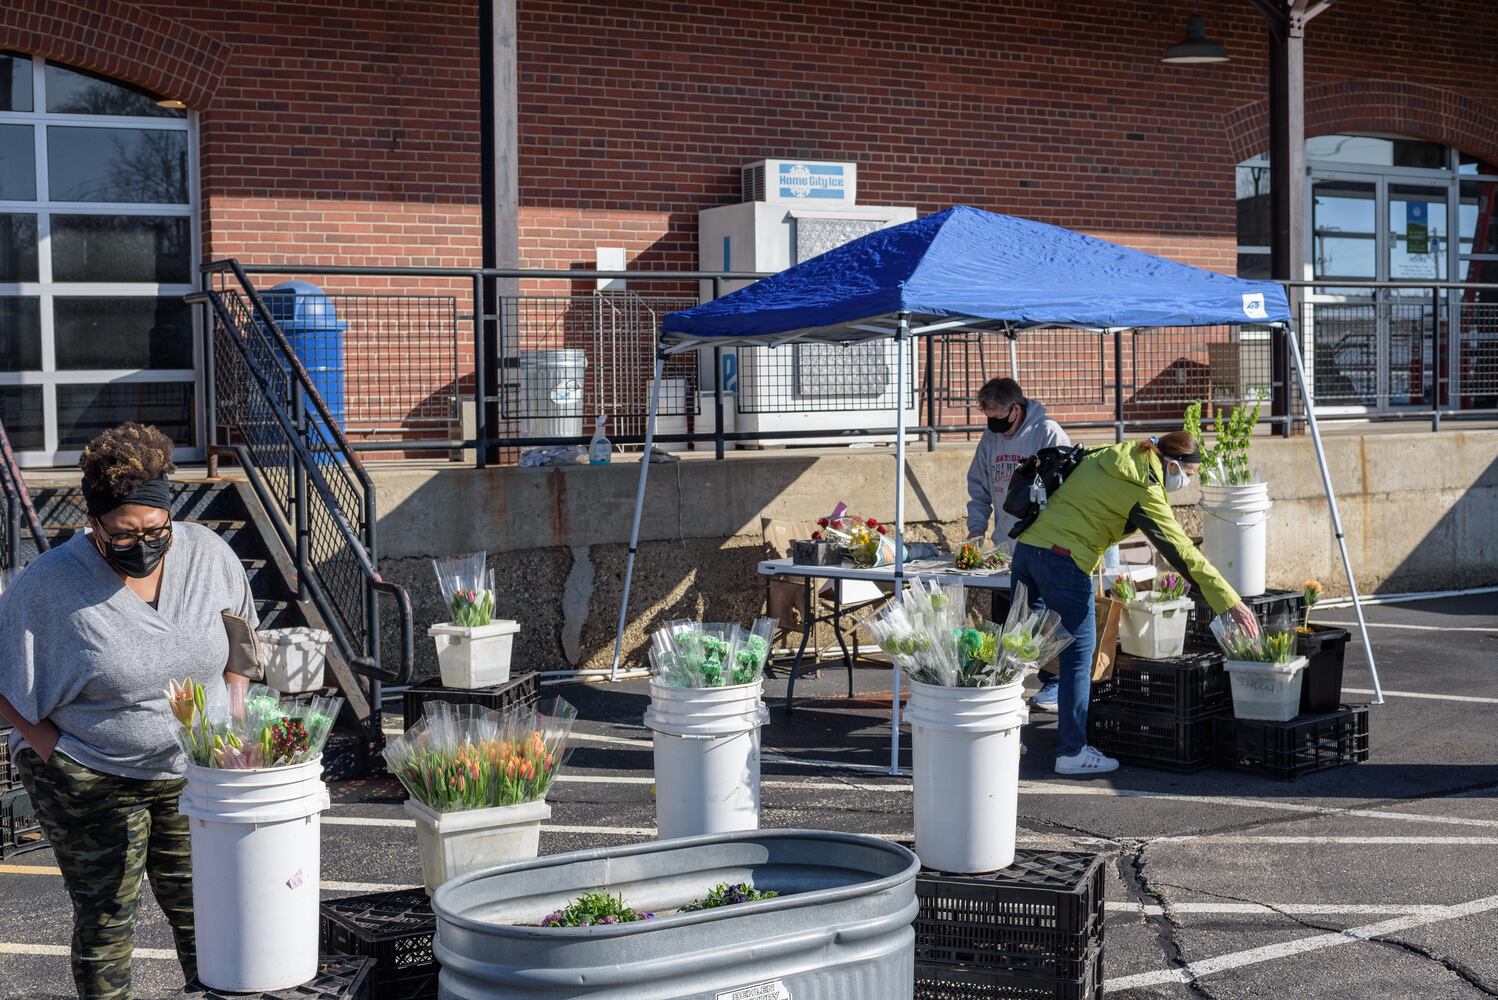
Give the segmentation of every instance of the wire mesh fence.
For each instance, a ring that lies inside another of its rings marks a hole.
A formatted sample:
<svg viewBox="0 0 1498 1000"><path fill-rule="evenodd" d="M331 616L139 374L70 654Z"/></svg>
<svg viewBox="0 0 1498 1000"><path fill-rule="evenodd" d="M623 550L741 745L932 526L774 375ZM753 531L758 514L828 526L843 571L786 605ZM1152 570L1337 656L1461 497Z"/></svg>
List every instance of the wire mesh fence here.
<svg viewBox="0 0 1498 1000"><path fill-rule="evenodd" d="M694 447L712 447L716 426L711 399L717 383L725 396L724 428L744 440L769 427L764 444L793 444L796 433L818 442L894 427L897 404L907 407L907 425L936 439L959 440L981 432L984 418L975 397L990 377L1015 376L1029 397L1045 402L1051 417L1085 432L1087 438L1170 426L1198 399L1209 422L1238 405L1262 401L1261 418L1280 429L1305 413L1276 328L1250 325L1113 331L1054 329L1021 331L1013 342L992 332L953 331L909 344L907 385L896 386L897 345L889 339L847 345L808 343L724 349L717 360L709 347L665 358L657 434L692 437ZM491 316L483 311L451 273L423 280L418 269L403 277L402 293L334 291L288 315L286 334L357 447L381 457L420 454L475 461L479 409L475 358L485 358L488 461L512 462L538 444L586 444L598 415L606 415L608 436L635 448L645 431L660 324L665 314L697 304L697 296L675 293L682 282L597 291L571 280L571 293L501 295ZM1483 289L1388 289L1308 289L1298 322L1306 379L1318 413L1329 418L1417 415L1438 406L1450 412L1498 408L1498 293Z"/></svg>

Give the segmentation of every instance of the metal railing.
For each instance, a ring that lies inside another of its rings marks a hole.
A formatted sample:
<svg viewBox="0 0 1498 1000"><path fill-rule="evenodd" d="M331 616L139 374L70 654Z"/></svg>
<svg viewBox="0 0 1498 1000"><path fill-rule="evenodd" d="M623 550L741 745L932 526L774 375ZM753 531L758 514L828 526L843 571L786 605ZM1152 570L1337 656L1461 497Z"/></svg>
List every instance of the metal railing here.
<svg viewBox="0 0 1498 1000"><path fill-rule="evenodd" d="M23 520L26 530L31 534L35 553L39 555L49 550L50 545L43 526L37 514L4 425L0 421L0 496L3 500L3 509L0 513L0 572L12 573L23 567Z"/></svg>
<svg viewBox="0 0 1498 1000"><path fill-rule="evenodd" d="M348 422L351 448L362 453L471 457L474 464L513 463L527 447L586 444L596 414L607 413L609 437L617 445L641 445L660 317L698 302L696 285L718 293L756 275L741 273L307 266L245 266L248 274L307 277L324 282L335 296L377 281L459 297L455 340L438 355L453 417L445 436L382 438ZM934 449L939 440L972 438L984 429L975 394L986 379L1010 374L1068 428L1111 432L1113 438L1177 426L1187 404L1202 399L1207 420L1241 402L1263 397L1260 422L1285 435L1304 425L1305 404L1290 373L1283 331L1248 325L1108 331L1024 330L1013 344L996 335L958 332L924 338L912 348L910 402L919 412L907 425ZM657 443L710 448L719 459L731 444L848 441L892 437L894 429L893 344L838 346L793 344L778 348L726 348L667 358ZM1428 294L1443 296L1424 341L1399 325L1401 304L1385 305L1384 352L1370 357L1386 406L1356 405L1327 363L1340 350L1339 371L1350 377L1359 305L1308 295L1300 315L1302 351L1317 413L1331 420L1483 415L1490 384L1498 384L1498 357L1490 343L1498 299L1487 294L1495 285L1422 285ZM364 339L381 344L379 357L412 356L447 337L451 323L434 332L412 325L371 328ZM1402 388L1410 380L1443 388L1444 400L1420 410L1421 395ZM522 285L485 309L484 284L494 278ZM1450 353L1444 368L1428 360L1429 374L1405 374L1410 358L1443 357ZM351 413L361 405L356 378L345 385ZM1385 283L1378 294L1408 296L1411 285ZM348 370L371 364L346 353ZM459 358L457 375L446 376L449 358ZM532 290L548 284L564 289L557 295ZM1336 329L1341 348L1326 347Z"/></svg>
<svg viewBox="0 0 1498 1000"><path fill-rule="evenodd" d="M236 261L207 262L201 267L202 289L187 300L207 307L205 393L210 455L229 453L237 460L296 569L297 598L310 601L322 617L345 664L371 681L370 703L379 705L379 684L408 682L413 666L413 617L411 601L402 587L383 580L378 572L377 515L374 486L355 451L278 323ZM381 643L381 599L393 603L399 641L394 667L385 666Z"/></svg>

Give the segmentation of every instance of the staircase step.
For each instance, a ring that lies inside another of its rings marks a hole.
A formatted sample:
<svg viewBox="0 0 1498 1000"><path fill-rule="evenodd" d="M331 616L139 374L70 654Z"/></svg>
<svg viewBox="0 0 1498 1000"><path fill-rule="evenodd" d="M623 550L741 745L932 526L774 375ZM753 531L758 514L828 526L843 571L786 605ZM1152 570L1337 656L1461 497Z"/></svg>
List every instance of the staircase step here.
<svg viewBox="0 0 1498 1000"><path fill-rule="evenodd" d="M255 603L260 622L259 629L286 628L304 626L306 621L299 608L295 603L287 601L267 600L257 599Z"/></svg>

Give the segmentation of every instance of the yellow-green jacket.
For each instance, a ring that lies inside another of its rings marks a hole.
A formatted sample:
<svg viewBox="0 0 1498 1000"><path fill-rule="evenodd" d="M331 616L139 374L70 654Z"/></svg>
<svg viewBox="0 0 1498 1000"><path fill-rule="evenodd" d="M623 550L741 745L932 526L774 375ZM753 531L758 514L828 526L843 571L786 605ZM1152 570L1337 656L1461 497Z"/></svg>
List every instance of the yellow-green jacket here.
<svg viewBox="0 0 1498 1000"><path fill-rule="evenodd" d="M1215 612L1222 613L1241 601L1237 594L1185 535L1175 518L1163 484L1164 471L1158 455L1141 447L1141 442L1129 442L1094 450L1075 468L1030 528L1019 536L1018 542L1040 548L1066 550L1081 571L1090 575L1097 571L1103 552L1134 530L1139 530L1179 573L1195 584Z"/></svg>

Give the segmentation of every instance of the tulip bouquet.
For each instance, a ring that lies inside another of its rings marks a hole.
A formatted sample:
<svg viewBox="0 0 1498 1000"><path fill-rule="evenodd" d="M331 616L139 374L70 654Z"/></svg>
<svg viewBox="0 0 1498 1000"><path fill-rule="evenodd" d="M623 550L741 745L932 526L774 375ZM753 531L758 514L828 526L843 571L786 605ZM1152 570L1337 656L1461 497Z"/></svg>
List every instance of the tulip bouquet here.
<svg viewBox="0 0 1498 1000"><path fill-rule="evenodd" d="M1296 641L1294 632L1263 632L1255 637L1241 631L1227 616L1220 616L1211 623L1211 629L1227 660L1244 662L1289 663L1295 655Z"/></svg>
<svg viewBox="0 0 1498 1000"><path fill-rule="evenodd" d="M540 710L530 707L502 714L476 706L428 702L421 719L411 730L388 741L384 754L388 767L415 799L438 813L514 805L543 799L563 762L565 745L576 716L576 709L558 698Z"/></svg>
<svg viewBox="0 0 1498 1000"><path fill-rule="evenodd" d="M703 688L755 683L761 679L777 623L774 618L760 618L747 630L737 624L725 623L705 623L688 620L673 621L653 634L650 655L651 667L658 683L674 688Z"/></svg>
<svg viewBox="0 0 1498 1000"><path fill-rule="evenodd" d="M179 683L172 679L166 693L171 711L180 724L176 739L193 765L230 769L278 767L309 762L321 753L342 705L342 698L320 696L305 700L283 699L276 691L258 683L247 688L232 686L229 711L210 719L204 686L189 678Z"/></svg>
<svg viewBox="0 0 1498 1000"><path fill-rule="evenodd" d="M487 567L487 553L475 552L468 555L431 560L444 601L450 612L450 624L465 628L475 628L487 625L491 622L495 605L493 570Z"/></svg>
<svg viewBox="0 0 1498 1000"><path fill-rule="evenodd" d="M843 547L849 560L859 567L874 567L893 561L895 543L888 537L888 527L871 517L863 517L847 513L847 505L840 502L830 515L817 519L818 530L812 534L813 541L827 538L839 542Z"/></svg>
<svg viewBox="0 0 1498 1000"><path fill-rule="evenodd" d="M865 622L879 645L913 681L940 686L983 687L1010 684L1052 658L1072 640L1054 611L1034 612L1029 609L1025 587L1016 584L1010 616L1002 627L992 622L968 623L965 616L966 596L964 587L916 579L901 595Z"/></svg>
<svg viewBox="0 0 1498 1000"><path fill-rule="evenodd" d="M975 542L967 541L960 545L954 559L955 568L964 571L998 571L1007 567L1009 560L1006 554L998 548L985 549Z"/></svg>

